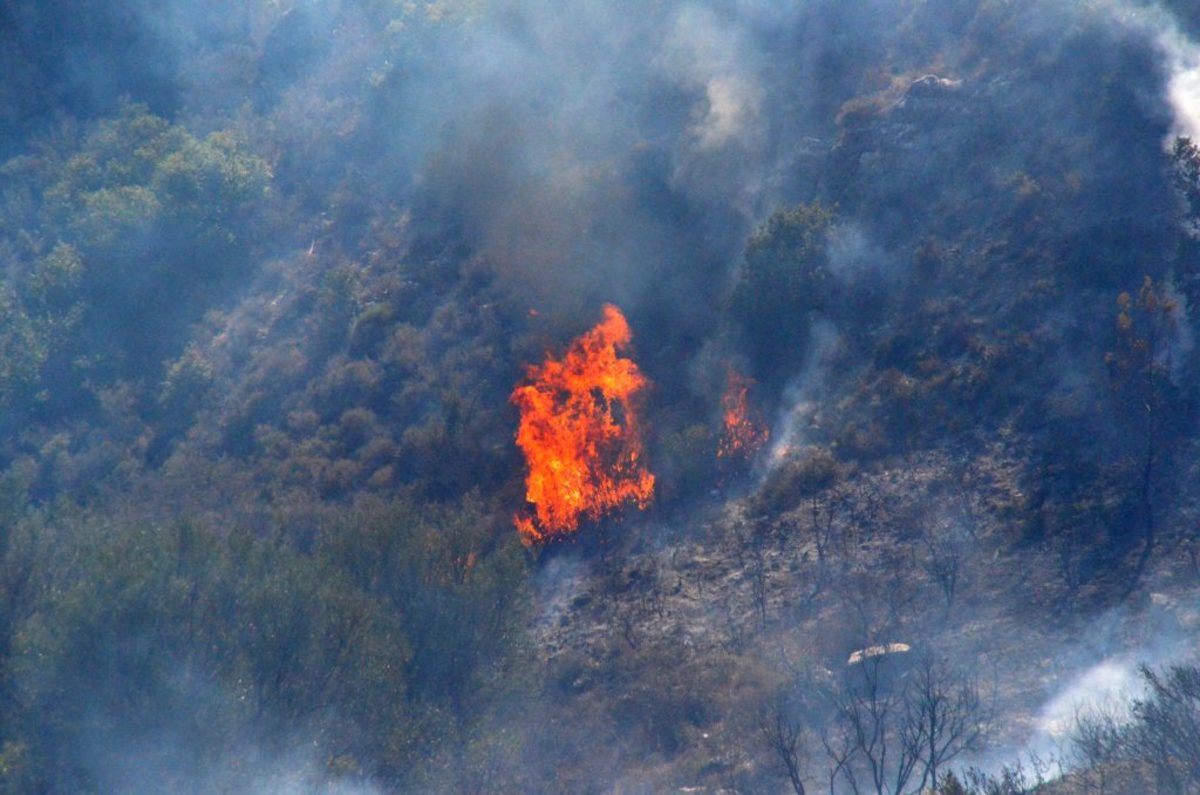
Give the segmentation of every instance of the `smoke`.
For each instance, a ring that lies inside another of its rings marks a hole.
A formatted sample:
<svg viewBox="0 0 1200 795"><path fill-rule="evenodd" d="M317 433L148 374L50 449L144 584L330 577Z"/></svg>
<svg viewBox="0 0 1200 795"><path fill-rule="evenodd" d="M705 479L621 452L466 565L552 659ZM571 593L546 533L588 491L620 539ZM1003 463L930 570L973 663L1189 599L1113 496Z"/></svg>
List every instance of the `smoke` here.
<svg viewBox="0 0 1200 795"><path fill-rule="evenodd" d="M831 358L836 352L840 337L837 329L827 320L820 319L813 322L810 334L811 341L807 362L802 370L787 388L784 399L784 408L771 435L772 440L767 458L771 465L782 462L793 452L801 449L819 437L825 398L828 386L827 381Z"/></svg>
<svg viewBox="0 0 1200 795"><path fill-rule="evenodd" d="M921 240L937 236L1002 243L1025 234L1036 243L994 270L1052 258L1107 301L1136 272L1164 268L1158 231L1167 224L1161 184L1145 177L1161 169L1161 139L1174 133L1200 137L1200 45L1159 7L1112 3L1110 27L1128 36L1116 42L1086 27L1095 4L1027 3L994 32L970 27L979 9L970 3L713 0L647 3L642 0L499 0L484 5L459 27L440 27L399 13L397 26L374 31L354 4L329 1L215 23L211 13L141 14L146 48L122 57L91 58L95 42L86 36L68 59L68 86L101 111L126 92L200 129L233 119L262 138L288 202L313 212L310 221L267 232L279 249L309 245L313 228L353 241L352 230L383 224L392 206L413 206L413 238L452 239L542 316L569 327L609 300L628 311L644 368L668 392L671 378L707 385L721 380L724 361L740 357L719 334L721 306L749 232L778 207L814 199L839 208L827 259L841 297L859 289L895 302L912 281L912 251ZM769 458L776 461L817 440L843 374L832 363L854 330L872 342L889 329L851 300L833 317L809 316L796 371L784 373ZM1069 680L1038 709L1039 743L1050 742L1078 701L1131 687L1135 653L1106 651L1074 662ZM326 780L327 763L307 755L250 750L234 780L251 792L370 792L370 786ZM189 744L183 732L169 742L135 739L102 779L110 791L133 791L138 777ZM1051 336L1069 328L1091 345L1099 321L1082 288L1030 323ZM543 624L558 623L574 609L578 576L558 560L542 572ZM995 294L991 281L961 288L981 316L996 306L995 326L1025 331L1006 310L1021 299ZM1033 173L1075 188L1067 205L1039 206ZM1070 394L1086 392L1068 349L1051 368ZM1127 96L1099 116L1100 71ZM1132 221L1102 257L1091 248L1115 219ZM400 269L389 251L351 249L350 255ZM970 32L976 52L941 54ZM177 59L182 84L163 86ZM245 121L247 99L266 121ZM929 294L959 289L962 282L929 286ZM358 190L366 209L341 200ZM37 68L52 71L57 50ZM1026 227L1013 222L1028 205ZM162 69L149 65L165 49Z"/></svg>
<svg viewBox="0 0 1200 795"><path fill-rule="evenodd" d="M1071 639L1060 643L1055 651L1054 674L1044 696L1033 710L1028 735L1014 744L992 748L982 766L988 770L1022 759L1056 760L1059 765L1069 768L1075 761L1071 743L1080 719L1100 713L1122 725L1132 719L1129 709L1132 701L1145 695L1145 686L1138 668L1196 664L1200 654L1193 631L1199 616L1195 594L1175 596L1154 592L1144 605L1117 608L1106 612L1070 632Z"/></svg>
<svg viewBox="0 0 1200 795"><path fill-rule="evenodd" d="M1172 11L1157 0L1110 0L1097 8L1105 8L1115 24L1153 42L1161 54L1165 75L1162 99L1172 112L1173 122L1168 143L1178 135L1195 139L1200 133L1200 45L1179 17L1179 12Z"/></svg>
<svg viewBox="0 0 1200 795"><path fill-rule="evenodd" d="M122 795L169 793L182 790L202 795L218 795L235 792L251 795L380 795L383 790L356 777L341 777L329 772L330 765L318 763L311 750L301 749L277 755L262 752L249 743L234 756L210 762L203 772L179 767L178 757L185 754L166 745L166 739L160 739L136 748L106 748L115 755L93 773L101 791Z"/></svg>
<svg viewBox="0 0 1200 795"><path fill-rule="evenodd" d="M836 135L830 112L866 88L862 72L902 36L933 41L962 33L955 15L920 14L900 4L770 3L753 0L698 0L666 3L584 2L565 6L540 0L502 0L482 4L453 32L417 22L446 11L396 12L406 44L390 49L386 37L369 34L354 3L307 2L271 19L264 13L207 13L180 6L168 14L141 14L154 47L181 61L183 106L196 114L224 101L226 115L238 114L239 93L229 85L280 96L278 119L301 129L330 124L332 134L350 142L376 112L385 163L402 183L409 176L430 205L462 230L475 250L543 302L573 312L606 300L628 307L670 299L684 317L712 312L747 232L778 205L813 198L812 144ZM1143 35L1155 37L1170 69L1161 100L1170 105L1179 131L1194 131L1199 123L1196 46L1166 12L1130 11L1124 3L1112 7ZM1061 29L1057 17L1089 13L1058 4L1022 14L1013 40ZM101 63L87 71L96 78L121 72ZM262 63L245 65L253 47L261 48ZM904 68L904 47L896 46L895 67Z"/></svg>
<svg viewBox="0 0 1200 795"><path fill-rule="evenodd" d="M663 58L667 76L695 97L690 115L694 120L689 128L692 154L713 154L716 150L751 149L761 142L764 134L762 114L764 95L756 77L742 62L743 45L735 27L723 26L712 9L686 5L675 20L669 35Z"/></svg>
<svg viewBox="0 0 1200 795"><path fill-rule="evenodd" d="M1175 133L1195 140L1200 138L1200 45L1174 27L1162 34L1161 44L1168 57L1170 65L1170 76L1167 87L1168 97L1175 116Z"/></svg>
<svg viewBox="0 0 1200 795"><path fill-rule="evenodd" d="M605 299L634 310L664 299L711 314L726 269L753 219L752 209L767 203L753 182L767 142L764 87L746 52L751 49L741 22L703 5L655 5L620 3L551 4L536 2L495 3L465 37L459 59L440 75L439 104L426 109L432 119L422 125L442 133L424 173L426 192L493 266L533 293L541 308L578 311Z"/></svg>
<svg viewBox="0 0 1200 795"><path fill-rule="evenodd" d="M661 3L506 0L475 4L456 27L430 23L456 4L409 4L386 34L371 31L356 3L307 2L271 18L265 12L219 15L180 8L145 23L159 42L170 41L183 61L183 106L196 115L223 102L226 115L237 115L240 89L274 96L280 135L321 133L342 169L327 175L331 187L353 170L377 172L383 201L416 201L420 223L461 234L470 251L503 276L528 303L559 318L574 318L608 300L625 308L636 328L649 316L666 342L707 336L748 232L778 206L816 198L833 203L855 188L855 177L820 161L839 132L832 118L844 103L874 88L865 73L887 57L891 69L930 68L922 55L932 44L963 34L962 10L940 16L898 3L770 3L759 0L701 0ZM956 99L961 111L931 111L937 102L914 102L903 122L937 112L936 129L888 174L868 170L878 151L860 153L875 195L911 189L927 194L879 203L886 212L863 219L847 204L852 239L875 240L876 251L835 260L853 263L905 262L908 240L894 241L892 222L916 232L939 224L938 186L953 192L949 156L990 135L989 94L1027 92L1020 85L972 86L968 76ZM1194 45L1165 13L1139 12L1124 24L1157 41L1170 63L1170 79L1161 88L1180 129L1195 129L1197 65ZM1079 87L1047 87L1026 106L1054 106L1056 117L1034 120L1069 141L1091 120L1065 96ZM1008 31L1014 44L1061 31L1060 18L1090 14L1067 3L1029 9L1016 16L1024 28ZM998 168L1021 168L1025 150L1004 129L1001 146L989 153ZM306 191L326 180L297 156ZM248 50L261 49L260 62L247 66Z"/></svg>
<svg viewBox="0 0 1200 795"><path fill-rule="evenodd" d="M893 255L873 240L859 223L847 222L832 230L828 247L829 266L832 273L848 287L860 287L866 281L874 281L873 290L888 286L893 281L888 277L896 275L902 267Z"/></svg>
<svg viewBox="0 0 1200 795"><path fill-rule="evenodd" d="M1065 741L1075 727L1075 721L1081 711L1093 706L1125 702L1139 692L1136 658L1123 654L1102 661L1071 678L1065 686L1040 708L1036 720L1036 732L1030 744L1032 752L1047 755L1055 750L1054 746Z"/></svg>
<svg viewBox="0 0 1200 795"><path fill-rule="evenodd" d="M377 795L382 791L357 771L358 761L329 752L315 737L305 736L303 726L286 726L282 733L259 726L260 731L230 718L244 708L245 694L235 697L190 667L164 682L132 717L111 704L97 703L89 707L71 747L74 772L96 790L121 795L191 792L201 795L240 792L250 795Z"/></svg>

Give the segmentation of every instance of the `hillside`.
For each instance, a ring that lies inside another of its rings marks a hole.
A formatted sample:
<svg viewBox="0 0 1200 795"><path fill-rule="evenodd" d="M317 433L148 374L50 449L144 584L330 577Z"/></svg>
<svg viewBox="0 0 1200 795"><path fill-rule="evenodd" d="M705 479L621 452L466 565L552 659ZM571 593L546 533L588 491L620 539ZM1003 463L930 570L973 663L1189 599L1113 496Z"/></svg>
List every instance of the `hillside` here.
<svg viewBox="0 0 1200 795"><path fill-rule="evenodd" d="M1200 15L1188 2L993 0L582 2L495 0L102 3L14 0L0 9L0 611L0 792L27 793L937 793L1192 793L1200 787L1199 482L1200 133Z"/></svg>

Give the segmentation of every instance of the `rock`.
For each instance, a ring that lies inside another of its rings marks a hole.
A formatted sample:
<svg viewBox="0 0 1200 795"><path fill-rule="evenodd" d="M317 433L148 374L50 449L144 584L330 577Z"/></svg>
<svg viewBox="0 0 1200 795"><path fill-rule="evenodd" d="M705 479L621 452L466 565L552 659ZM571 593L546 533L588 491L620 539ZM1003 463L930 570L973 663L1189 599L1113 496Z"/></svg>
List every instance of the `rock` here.
<svg viewBox="0 0 1200 795"><path fill-rule="evenodd" d="M963 81L944 78L932 74L928 74L913 81L906 90L905 97L910 98L945 97L955 95L961 88Z"/></svg>

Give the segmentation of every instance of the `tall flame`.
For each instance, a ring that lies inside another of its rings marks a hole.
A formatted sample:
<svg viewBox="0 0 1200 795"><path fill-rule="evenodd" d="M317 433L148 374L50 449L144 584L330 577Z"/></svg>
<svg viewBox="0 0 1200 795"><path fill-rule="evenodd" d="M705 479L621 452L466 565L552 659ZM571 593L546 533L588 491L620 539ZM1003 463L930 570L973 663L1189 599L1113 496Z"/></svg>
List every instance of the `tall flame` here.
<svg viewBox="0 0 1200 795"><path fill-rule="evenodd" d="M740 374L730 367L727 372L726 388L722 398L722 405L724 425L723 433L718 445L717 455L721 458L750 458L769 439L769 430L750 410L748 400L748 391L755 381Z"/></svg>
<svg viewBox="0 0 1200 795"><path fill-rule="evenodd" d="M526 499L533 507L533 516L519 514L513 519L527 544L576 531L582 516L596 518L628 501L644 508L652 498L655 479L643 462L643 448L634 400L648 383L633 360L620 354L628 349L632 336L627 321L617 307L606 304L600 324L573 341L561 360L549 355L543 364L528 366L526 383L515 387L511 399L522 415L515 440L527 460Z"/></svg>

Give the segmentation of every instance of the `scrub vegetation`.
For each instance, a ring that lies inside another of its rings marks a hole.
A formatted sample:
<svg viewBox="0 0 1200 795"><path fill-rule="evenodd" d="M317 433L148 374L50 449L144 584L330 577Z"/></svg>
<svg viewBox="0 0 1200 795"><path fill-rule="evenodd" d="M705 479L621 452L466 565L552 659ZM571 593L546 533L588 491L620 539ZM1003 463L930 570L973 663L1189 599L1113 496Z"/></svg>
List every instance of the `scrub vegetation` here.
<svg viewBox="0 0 1200 795"><path fill-rule="evenodd" d="M994 0L584 0L278 0L132 2L12 0L0 11L0 793L790 792L965 795L1191 793L1199 788L1200 354L1200 66L1200 17L1189 2ZM545 490L576 482L562 527L532 529ZM545 439L571 451L571 467L598 467L619 446L618 474L570 471ZM600 324L621 321L593 373ZM527 463L537 458L542 487L526 489Z"/></svg>

